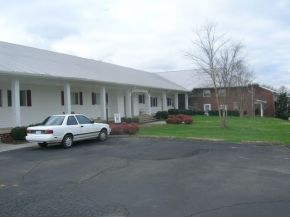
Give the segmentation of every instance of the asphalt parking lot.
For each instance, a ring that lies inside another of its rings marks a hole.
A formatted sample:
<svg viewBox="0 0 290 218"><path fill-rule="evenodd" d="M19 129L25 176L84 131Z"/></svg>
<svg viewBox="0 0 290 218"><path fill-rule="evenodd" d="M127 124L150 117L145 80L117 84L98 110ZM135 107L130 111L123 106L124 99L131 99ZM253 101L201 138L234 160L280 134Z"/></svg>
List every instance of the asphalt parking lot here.
<svg viewBox="0 0 290 218"><path fill-rule="evenodd" d="M270 146L213 142L162 139L112 138L105 142L88 141L76 144L72 149L64 149L54 146L44 149L33 147L0 153L0 216L290 216L290 149L282 146Z"/></svg>

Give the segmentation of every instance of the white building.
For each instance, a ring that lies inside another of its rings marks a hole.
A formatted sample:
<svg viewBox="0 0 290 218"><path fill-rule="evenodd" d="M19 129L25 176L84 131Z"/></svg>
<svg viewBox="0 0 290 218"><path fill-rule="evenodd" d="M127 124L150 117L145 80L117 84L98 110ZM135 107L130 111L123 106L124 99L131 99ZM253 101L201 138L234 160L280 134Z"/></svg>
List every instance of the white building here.
<svg viewBox="0 0 290 218"><path fill-rule="evenodd" d="M99 118L103 120L109 119L113 117L114 113L120 113L122 117L127 117L138 116L143 113L146 114L153 114L159 111L178 107L178 94L185 94L185 107L188 107L186 89L157 75L143 71L79 57L18 45L8 43L4 42L0 42L0 128L4 128L18 126L27 125L40 122L46 117L52 114L73 113L82 113L93 119Z"/></svg>

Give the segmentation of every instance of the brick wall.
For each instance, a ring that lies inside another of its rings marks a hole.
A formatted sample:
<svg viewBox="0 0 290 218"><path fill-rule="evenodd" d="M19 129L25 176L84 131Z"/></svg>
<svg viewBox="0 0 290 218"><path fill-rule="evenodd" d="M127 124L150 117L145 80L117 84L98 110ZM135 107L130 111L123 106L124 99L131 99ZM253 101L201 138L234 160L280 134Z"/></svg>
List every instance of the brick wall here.
<svg viewBox="0 0 290 218"><path fill-rule="evenodd" d="M252 87L243 87L231 88L227 98L227 102L220 101L221 106L224 104L228 106L228 110L238 110L241 104L240 95L244 96L244 115L253 115L252 102L252 90L253 90L253 98L254 102L257 100L265 101L264 108L264 116L275 116L275 104L273 92L267 89L265 89L255 84L252 89ZM218 106L216 102L215 93L213 88L207 90L210 90L211 94L209 97L203 97L203 89L194 89L189 98L189 105L196 111L204 111L204 104L211 104L211 110L218 110ZM255 105L255 109L259 110L260 105Z"/></svg>

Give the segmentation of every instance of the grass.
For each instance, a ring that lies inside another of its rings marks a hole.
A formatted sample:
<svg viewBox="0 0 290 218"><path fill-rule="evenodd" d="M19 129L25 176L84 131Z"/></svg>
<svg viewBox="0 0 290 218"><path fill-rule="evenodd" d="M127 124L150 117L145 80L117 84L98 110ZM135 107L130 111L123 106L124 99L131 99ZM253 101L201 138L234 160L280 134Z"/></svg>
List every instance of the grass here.
<svg viewBox="0 0 290 218"><path fill-rule="evenodd" d="M287 121L274 118L251 118L229 117L228 128L220 128L219 123L219 118L215 116L193 116L193 125L188 125L182 124L178 125L174 124L146 126L140 128L138 136L169 137L181 138L184 139L188 138L216 140L221 140L233 142L254 142L269 143L289 145L290 143L290 121Z"/></svg>

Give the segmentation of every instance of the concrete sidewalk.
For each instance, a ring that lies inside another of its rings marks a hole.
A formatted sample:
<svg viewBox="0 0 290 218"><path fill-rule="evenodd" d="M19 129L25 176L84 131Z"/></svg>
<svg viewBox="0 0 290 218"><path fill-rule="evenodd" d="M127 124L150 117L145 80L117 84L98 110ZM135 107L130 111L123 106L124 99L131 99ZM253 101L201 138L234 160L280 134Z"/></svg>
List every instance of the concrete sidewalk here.
<svg viewBox="0 0 290 218"><path fill-rule="evenodd" d="M0 143L0 152L3 152L13 150L24 148L28 147L37 146L37 144L36 143L32 143L16 144L5 144L1 142Z"/></svg>

